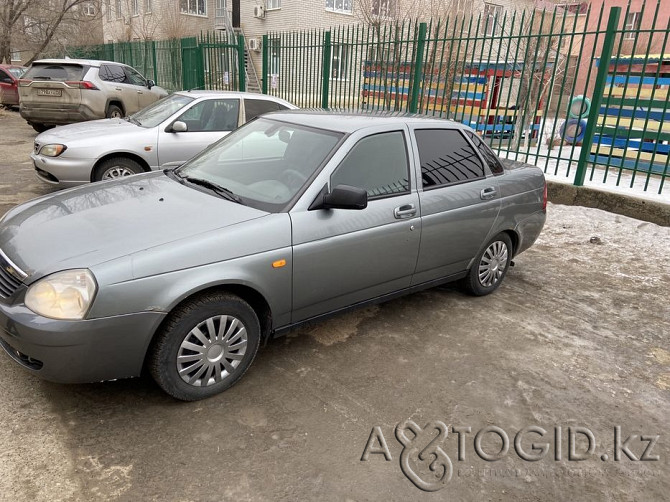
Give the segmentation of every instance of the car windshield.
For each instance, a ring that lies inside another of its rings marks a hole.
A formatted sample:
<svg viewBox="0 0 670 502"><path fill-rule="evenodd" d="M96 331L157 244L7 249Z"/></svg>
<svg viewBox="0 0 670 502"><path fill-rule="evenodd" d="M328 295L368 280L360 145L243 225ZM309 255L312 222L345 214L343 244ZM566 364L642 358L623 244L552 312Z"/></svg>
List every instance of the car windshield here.
<svg viewBox="0 0 670 502"><path fill-rule="evenodd" d="M16 78L20 78L22 74L26 71L25 70L24 68L20 68L14 67L12 68L8 68L8 71L13 74Z"/></svg>
<svg viewBox="0 0 670 502"><path fill-rule="evenodd" d="M156 102L134 114L129 117L130 121L140 126L147 128L155 127L195 99L191 97L178 94L173 94Z"/></svg>
<svg viewBox="0 0 670 502"><path fill-rule="evenodd" d="M277 212L283 210L303 188L307 182L325 161L343 136L339 133L262 118L251 122L229 135L174 172L186 183L195 179L195 183L204 187L203 181L231 193L241 203L269 212Z"/></svg>

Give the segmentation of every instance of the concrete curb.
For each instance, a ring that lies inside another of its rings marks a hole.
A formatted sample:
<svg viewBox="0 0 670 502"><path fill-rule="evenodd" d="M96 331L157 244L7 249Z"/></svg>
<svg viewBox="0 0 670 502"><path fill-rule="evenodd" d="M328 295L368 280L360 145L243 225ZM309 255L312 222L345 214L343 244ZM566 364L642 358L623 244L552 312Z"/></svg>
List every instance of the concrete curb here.
<svg viewBox="0 0 670 502"><path fill-rule="evenodd" d="M581 206L595 208L664 226L670 226L670 205L654 201L646 200L628 195L598 190L590 187L580 187L548 180L548 199L553 203L567 205Z"/></svg>

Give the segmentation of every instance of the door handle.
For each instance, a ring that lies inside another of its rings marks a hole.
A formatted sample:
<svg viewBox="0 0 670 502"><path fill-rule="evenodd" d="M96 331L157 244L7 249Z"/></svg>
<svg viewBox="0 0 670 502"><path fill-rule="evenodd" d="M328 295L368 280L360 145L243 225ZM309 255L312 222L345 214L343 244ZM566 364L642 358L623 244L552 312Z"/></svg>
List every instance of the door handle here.
<svg viewBox="0 0 670 502"><path fill-rule="evenodd" d="M394 218L399 219L408 218L416 215L417 210L413 204L407 204L394 208Z"/></svg>
<svg viewBox="0 0 670 502"><path fill-rule="evenodd" d="M483 200L488 200L492 199L497 195L497 191L495 187L489 187L482 190L481 189L480 198Z"/></svg>
<svg viewBox="0 0 670 502"><path fill-rule="evenodd" d="M143 92L138 90L137 93L139 94L143 94Z"/></svg>

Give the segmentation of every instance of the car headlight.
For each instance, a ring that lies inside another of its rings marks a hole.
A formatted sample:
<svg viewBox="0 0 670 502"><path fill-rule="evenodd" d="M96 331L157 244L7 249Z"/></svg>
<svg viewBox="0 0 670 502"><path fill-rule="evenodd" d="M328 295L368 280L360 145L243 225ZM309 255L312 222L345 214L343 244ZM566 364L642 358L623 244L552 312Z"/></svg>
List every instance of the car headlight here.
<svg viewBox="0 0 670 502"><path fill-rule="evenodd" d="M67 146L62 144L49 144L42 146L40 150L39 149L39 154L44 156L51 157L56 157L63 153L67 148Z"/></svg>
<svg viewBox="0 0 670 502"><path fill-rule="evenodd" d="M89 308L95 295L97 287L93 274L88 269L74 269L55 273L40 280L29 287L25 297L25 305L35 313L49 318L74 320L83 319Z"/></svg>

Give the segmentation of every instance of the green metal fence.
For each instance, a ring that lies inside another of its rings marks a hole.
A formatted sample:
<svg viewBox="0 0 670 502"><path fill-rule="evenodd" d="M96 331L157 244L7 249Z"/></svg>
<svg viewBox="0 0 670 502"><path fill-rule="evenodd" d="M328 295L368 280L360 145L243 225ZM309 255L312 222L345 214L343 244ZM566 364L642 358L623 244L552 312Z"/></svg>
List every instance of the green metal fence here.
<svg viewBox="0 0 670 502"><path fill-rule="evenodd" d="M337 27L326 30L269 33L263 40L263 92L285 98L298 106L415 112L462 122L477 130L501 156L541 165L546 173L578 185L597 182L619 187L632 187L662 194L670 169L670 111L668 105L670 82L670 54L665 54L670 25L668 15L661 16L662 0L654 0L633 17L630 4L625 8L560 7L547 2L548 9L525 11L507 11L499 18L477 14L421 21Z"/></svg>

